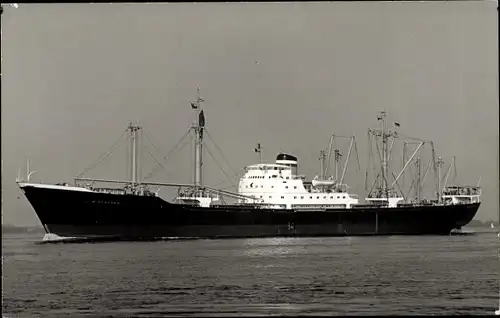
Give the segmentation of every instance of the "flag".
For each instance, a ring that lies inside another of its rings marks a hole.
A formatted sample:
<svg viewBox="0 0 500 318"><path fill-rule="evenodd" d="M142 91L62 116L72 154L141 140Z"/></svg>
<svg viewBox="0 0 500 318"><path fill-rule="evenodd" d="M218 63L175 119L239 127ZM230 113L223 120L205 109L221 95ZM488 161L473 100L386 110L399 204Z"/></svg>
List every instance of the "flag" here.
<svg viewBox="0 0 500 318"><path fill-rule="evenodd" d="M259 142L257 145L257 148L252 149L254 150L254 152L259 153L261 152L261 146Z"/></svg>
<svg viewBox="0 0 500 318"><path fill-rule="evenodd" d="M397 122L396 122L394 124L396 127L400 127L400 124Z"/></svg>
<svg viewBox="0 0 500 318"><path fill-rule="evenodd" d="M201 112L199 114L199 125L200 127L204 127L205 125L205 119L204 112L202 109Z"/></svg>
<svg viewBox="0 0 500 318"><path fill-rule="evenodd" d="M204 112L202 109L199 114L199 119L198 121L200 129L200 138L203 139L203 134L205 123L205 119Z"/></svg>
<svg viewBox="0 0 500 318"><path fill-rule="evenodd" d="M191 102L191 105L192 109L197 109L198 107L197 103L193 102Z"/></svg>

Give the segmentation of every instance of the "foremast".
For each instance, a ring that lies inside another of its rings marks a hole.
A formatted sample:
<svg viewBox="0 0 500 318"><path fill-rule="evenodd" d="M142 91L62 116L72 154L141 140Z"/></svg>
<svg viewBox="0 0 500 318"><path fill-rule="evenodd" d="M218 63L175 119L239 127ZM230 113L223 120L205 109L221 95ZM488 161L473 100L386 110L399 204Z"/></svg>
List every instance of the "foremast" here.
<svg viewBox="0 0 500 318"><path fill-rule="evenodd" d="M195 121L194 122L190 129L194 135L194 175L193 186L183 191L179 188L177 199L186 202L193 200L199 202L200 206L207 207L211 205L212 201L220 200L218 192L216 193L203 185L203 146L205 126L205 120L204 111L201 106L204 101L200 95L200 89L197 87L197 96L196 100L190 103L192 109L196 115Z"/></svg>
<svg viewBox="0 0 500 318"><path fill-rule="evenodd" d="M368 170L370 165L372 154L372 143L371 136L375 136L375 145L377 154L380 161L380 168L371 186L368 191L368 184L366 184L368 193L366 200L377 204L386 202L391 206L395 206L399 203L403 202L408 203L411 190L415 188L416 204L428 202L442 203L442 192L440 179L441 167L443 163L442 158L436 158L434 144L433 140L425 140L406 136L395 130L400 127L399 123L394 122L394 129L387 129L386 117L387 113L382 110L377 118L380 123L380 129L368 129L368 140L370 149L369 154L369 163L367 166L367 171L366 178L368 178ZM390 171L391 154L396 139L403 138L412 140L409 142L404 141L403 152L403 159L401 171L396 175ZM422 199L422 187L431 166L434 172L436 189L435 194L438 199L432 200ZM405 195L402 184L398 181L405 175L404 173L413 161L417 171L416 175L407 194ZM422 175L422 157L415 157L424 145L429 145L431 149L429 161ZM406 146L410 144L416 144L418 145L409 158L406 158Z"/></svg>
<svg viewBox="0 0 500 318"><path fill-rule="evenodd" d="M204 112L200 104L205 101L200 97L200 91L198 87L197 92L197 97L196 101L190 103L193 110L196 114L196 119L194 123L191 128L194 133L194 152L195 156L194 169L194 182L195 190L199 190L200 187L203 186L203 134L205 126L205 121Z"/></svg>
<svg viewBox="0 0 500 318"><path fill-rule="evenodd" d="M126 130L130 133L131 149L130 155L131 157L131 182L132 188L136 186L140 183L138 180L138 131L142 129L142 127L131 122Z"/></svg>
<svg viewBox="0 0 500 318"><path fill-rule="evenodd" d="M387 120L387 111L380 111L377 120L379 123L379 129L368 129L368 138L370 150L369 155L369 162L371 159L372 151L371 136L375 137L375 146L378 156L380 164L380 168L375 178L371 187L368 191L367 200L372 203L381 203L386 202L389 206L393 206L394 202L398 202L400 197L404 199L403 191L397 181L401 176L408 164L416 153L408 160L399 175L397 176L390 172L391 153L395 142L399 135L395 128L400 126L398 122L394 122L394 129L388 129ZM418 150L423 144L422 142L417 149ZM369 169L370 161L366 168ZM390 184L390 179L395 180ZM396 190L395 186L397 187L400 193ZM368 179L368 169L366 176Z"/></svg>
<svg viewBox="0 0 500 318"><path fill-rule="evenodd" d="M381 158L381 176L378 188L379 193L383 195L386 198L390 198L389 197L392 192L392 187L389 187L389 158L391 149L394 142L394 139L398 137L396 130L387 130L387 126L386 121L387 114L385 111L381 111L377 119L380 123L380 129L369 129L369 132L376 137L380 137L382 141ZM391 143L391 147L389 147L389 138L393 138ZM399 126L399 124L395 122L395 126Z"/></svg>

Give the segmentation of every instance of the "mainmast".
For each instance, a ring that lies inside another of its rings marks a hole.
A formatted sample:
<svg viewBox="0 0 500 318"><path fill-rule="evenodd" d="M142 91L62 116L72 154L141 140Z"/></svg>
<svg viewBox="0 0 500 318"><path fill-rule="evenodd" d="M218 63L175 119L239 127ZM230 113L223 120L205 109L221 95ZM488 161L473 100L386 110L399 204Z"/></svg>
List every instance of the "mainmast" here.
<svg viewBox="0 0 500 318"><path fill-rule="evenodd" d="M437 194L438 198L437 198L439 203L441 203L442 198L442 194L441 175L441 168L444 162L442 158L443 157L438 157L437 161L438 175L438 186Z"/></svg>
<svg viewBox="0 0 500 318"><path fill-rule="evenodd" d="M372 155L371 135L374 135L376 149L381 165L381 169L377 174L369 191L368 197L372 197L383 198L389 199L395 192L393 191L397 181L406 167L406 164L405 166L397 177L392 174L394 180L392 184L389 184L389 162L391 158L390 156L394 144L395 138L399 138L396 130L388 130L386 123L386 112L382 110L377 118L380 122L380 129L368 129L369 153L369 159ZM377 137L381 137L382 141L381 148ZM399 123L394 122L394 127L400 127ZM390 137L393 137L391 144L388 143ZM373 189L377 189L376 194L372 194Z"/></svg>
<svg viewBox="0 0 500 318"><path fill-rule="evenodd" d="M203 169L202 171L203 159L202 155L203 147L203 132L205 125L205 119L203 110L201 108L201 102L205 102L200 96L200 91L198 87L197 92L197 98L195 102L191 102L191 108L195 111L196 115L196 119L195 123L192 127L195 135L194 142L195 163L194 172L194 185L198 187L203 185Z"/></svg>
<svg viewBox="0 0 500 318"><path fill-rule="evenodd" d="M416 199L419 204L421 200L421 161L420 157L417 157L415 162L417 173L417 178L416 195Z"/></svg>
<svg viewBox="0 0 500 318"><path fill-rule="evenodd" d="M386 121L385 123L386 112L382 110L381 114L378 119L381 121L382 143L382 152L383 156L382 167L382 185L383 193L387 194L386 195L386 198L388 198L388 184L387 180L388 176L388 168L387 157L388 159L387 151L388 147L387 146L387 141L388 137L385 131L386 131Z"/></svg>
<svg viewBox="0 0 500 318"><path fill-rule="evenodd" d="M391 130L387 131L386 118L387 114L385 111L381 111L379 116L377 118L381 123L381 129L371 131L377 136L382 137L382 154L381 159L382 163L381 176L381 191L388 200L389 196L389 187L388 183L389 175L389 162L389 154L390 150L388 145L388 141L389 137L397 138L397 133ZM395 126L399 126L399 124L394 122Z"/></svg>
<svg viewBox="0 0 500 318"><path fill-rule="evenodd" d="M137 163L138 149L137 144L138 140L137 131L141 129L141 127L137 125L133 125L131 122L127 130L130 132L131 146L131 182L134 187L138 182L137 178L137 174L138 168Z"/></svg>

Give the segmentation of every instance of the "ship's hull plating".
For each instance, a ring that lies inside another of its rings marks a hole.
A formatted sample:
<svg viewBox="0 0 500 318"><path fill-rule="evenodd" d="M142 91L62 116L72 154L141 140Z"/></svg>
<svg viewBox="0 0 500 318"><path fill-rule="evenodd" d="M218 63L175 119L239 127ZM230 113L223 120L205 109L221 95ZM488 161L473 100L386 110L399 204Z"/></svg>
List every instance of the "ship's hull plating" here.
<svg viewBox="0 0 500 318"><path fill-rule="evenodd" d="M164 237L197 238L305 236L401 235L449 234L452 229L458 229L470 222L478 210L480 203L442 206L420 206L393 208L375 208L335 209L324 211L302 211L227 207L203 208L169 203L158 197L123 195L50 189L40 187L24 186L23 190L47 232L63 237L130 239L152 239Z"/></svg>

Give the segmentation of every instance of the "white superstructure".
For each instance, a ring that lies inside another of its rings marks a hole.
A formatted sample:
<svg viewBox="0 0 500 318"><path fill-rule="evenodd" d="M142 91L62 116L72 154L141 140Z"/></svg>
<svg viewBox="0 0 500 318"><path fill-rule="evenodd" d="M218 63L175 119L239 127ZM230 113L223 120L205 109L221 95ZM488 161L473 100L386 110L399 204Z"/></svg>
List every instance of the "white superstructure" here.
<svg viewBox="0 0 500 318"><path fill-rule="evenodd" d="M324 180L324 182L317 180L306 182L304 176L296 174L297 161L295 157L289 155L279 154L275 164L256 164L245 167L244 173L239 182L238 189L238 194L262 200L260 204L270 207L288 209L304 209L317 208L321 209L344 208L350 208L354 205L358 204L358 196L339 189L339 184L333 180ZM240 199L238 203L254 203L247 199Z"/></svg>
<svg viewBox="0 0 500 318"><path fill-rule="evenodd" d="M465 186L452 185L446 186L443 190L442 195L442 199L444 204L465 204L476 203L480 202L481 188L478 186Z"/></svg>

